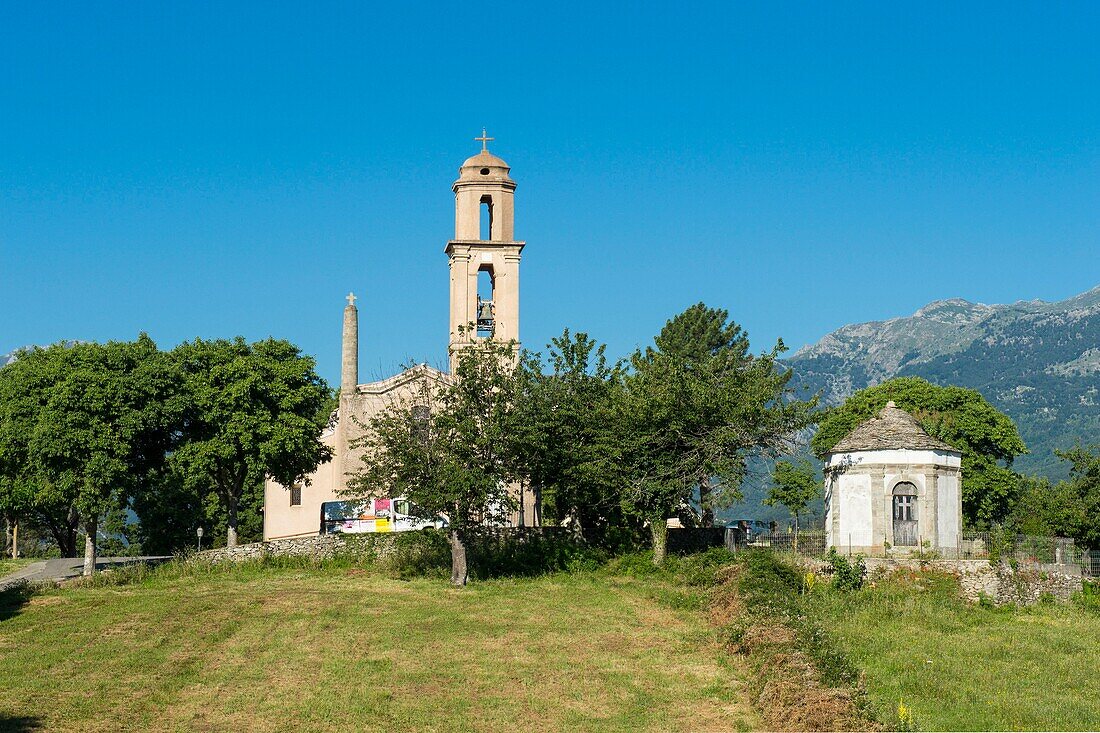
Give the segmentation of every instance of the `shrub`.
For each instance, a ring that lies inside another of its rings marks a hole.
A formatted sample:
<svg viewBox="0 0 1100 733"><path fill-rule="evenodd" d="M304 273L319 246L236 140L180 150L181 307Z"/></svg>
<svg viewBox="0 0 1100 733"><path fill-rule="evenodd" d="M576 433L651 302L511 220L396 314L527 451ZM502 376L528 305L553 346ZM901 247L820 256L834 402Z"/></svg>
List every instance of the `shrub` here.
<svg viewBox="0 0 1100 733"><path fill-rule="evenodd" d="M1100 581L1092 580L1084 580L1082 584L1082 590L1073 595L1073 601L1082 609L1096 613L1100 613Z"/></svg>
<svg viewBox="0 0 1100 733"><path fill-rule="evenodd" d="M853 561L836 552L835 548L830 548L827 559L832 567L833 573L832 587L841 591L848 591L859 590L863 586L866 576L866 566L862 556L858 554Z"/></svg>

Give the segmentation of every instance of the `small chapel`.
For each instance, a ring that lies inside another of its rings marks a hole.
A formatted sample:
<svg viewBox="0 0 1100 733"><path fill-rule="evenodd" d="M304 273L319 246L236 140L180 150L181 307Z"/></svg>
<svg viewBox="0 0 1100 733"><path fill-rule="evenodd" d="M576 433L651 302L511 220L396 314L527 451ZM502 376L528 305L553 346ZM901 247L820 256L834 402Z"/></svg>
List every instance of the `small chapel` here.
<svg viewBox="0 0 1100 733"><path fill-rule="evenodd" d="M880 556L887 550L901 554L926 549L935 550L945 557L955 557L958 551L962 521L961 476L961 451L928 434L913 416L890 401L877 414L859 425L839 441L825 457L825 509L826 545L844 553L860 553Z"/></svg>
<svg viewBox="0 0 1100 733"><path fill-rule="evenodd" d="M519 268L524 242L514 238L514 195L516 186L507 163L487 150L491 138L482 131L480 152L464 161L452 189L455 199L455 233L444 249L449 265L449 358L452 371L460 351L489 336L505 342L519 342ZM361 460L361 453L349 447L373 416L392 403L418 394L425 381L446 381L448 374L423 363L380 381L359 384L358 309L351 294L343 311L340 394L338 407L320 438L333 451L333 458L300 483L287 487L269 479L264 485L264 540L317 535L325 530L325 507L348 498L341 494ZM510 521L517 526L538 524L537 506L533 496L518 489L517 508Z"/></svg>

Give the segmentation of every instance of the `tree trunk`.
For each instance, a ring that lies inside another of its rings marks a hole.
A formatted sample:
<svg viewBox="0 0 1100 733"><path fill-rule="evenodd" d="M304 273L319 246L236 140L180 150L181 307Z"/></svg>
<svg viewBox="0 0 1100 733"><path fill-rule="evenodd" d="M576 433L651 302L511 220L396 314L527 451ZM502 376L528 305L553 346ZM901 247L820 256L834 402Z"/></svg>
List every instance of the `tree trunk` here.
<svg viewBox="0 0 1100 733"><path fill-rule="evenodd" d="M86 533L83 575L90 576L94 574L96 562L96 541L97 523L95 518L88 520L85 526Z"/></svg>
<svg viewBox="0 0 1100 733"><path fill-rule="evenodd" d="M452 568L451 583L456 586L465 586L468 579L468 570L466 546L458 529L451 529L449 535L452 563Z"/></svg>
<svg viewBox="0 0 1100 733"><path fill-rule="evenodd" d="M48 528L58 545L61 556L67 558L77 557L77 534L79 526L79 515L74 508L69 507L63 519L57 515L46 512L39 512L40 521Z"/></svg>
<svg viewBox="0 0 1100 733"><path fill-rule="evenodd" d="M658 518L652 519L650 524L653 548L653 561L654 565L662 565L667 555L667 539L668 533L667 520L662 516Z"/></svg>
<svg viewBox="0 0 1100 733"><path fill-rule="evenodd" d="M796 553L798 549L799 524L799 520L798 513L794 513L794 536L793 549Z"/></svg>
<svg viewBox="0 0 1100 733"><path fill-rule="evenodd" d="M227 547L237 547L238 537L237 529L238 527L237 502L234 498L228 502L227 513Z"/></svg>
<svg viewBox="0 0 1100 733"><path fill-rule="evenodd" d="M12 540L11 555L12 559L16 559L19 557L18 542L18 534L19 524L16 520L12 525Z"/></svg>
<svg viewBox="0 0 1100 733"><path fill-rule="evenodd" d="M710 504L710 497L712 489L709 479L704 479L699 483L700 506L700 526L705 527L714 527L715 516L713 508Z"/></svg>

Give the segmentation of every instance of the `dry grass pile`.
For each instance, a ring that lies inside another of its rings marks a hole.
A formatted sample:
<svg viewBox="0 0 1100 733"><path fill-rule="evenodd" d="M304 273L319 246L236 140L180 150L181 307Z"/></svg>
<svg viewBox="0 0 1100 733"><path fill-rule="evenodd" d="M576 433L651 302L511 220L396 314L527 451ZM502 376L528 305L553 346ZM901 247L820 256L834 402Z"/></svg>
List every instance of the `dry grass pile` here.
<svg viewBox="0 0 1100 733"><path fill-rule="evenodd" d="M796 609L801 580L795 572L772 557L763 554L743 558L740 563L724 571L712 595L710 620L727 631L730 651L742 656L751 673L750 696L767 729L781 731L873 730L880 727L866 712L858 674L839 656L828 648L820 629L810 627Z"/></svg>

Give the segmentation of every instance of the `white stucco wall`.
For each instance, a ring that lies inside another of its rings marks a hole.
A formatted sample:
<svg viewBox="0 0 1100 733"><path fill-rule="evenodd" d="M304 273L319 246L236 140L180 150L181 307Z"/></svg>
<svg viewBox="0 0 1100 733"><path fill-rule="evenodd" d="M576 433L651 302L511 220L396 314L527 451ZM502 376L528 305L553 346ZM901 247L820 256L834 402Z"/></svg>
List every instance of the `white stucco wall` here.
<svg viewBox="0 0 1100 733"><path fill-rule="evenodd" d="M958 547L960 528L959 523L961 519L961 497L958 476L940 476L937 480L938 505L939 509L937 523L937 546L944 548L954 549Z"/></svg>
<svg viewBox="0 0 1100 733"><path fill-rule="evenodd" d="M961 463L961 454L932 450L882 450L880 451L863 451L828 455L825 466L830 467L849 465L855 467L874 464L891 464L910 465L933 464L951 467L959 467Z"/></svg>
<svg viewBox="0 0 1100 733"><path fill-rule="evenodd" d="M872 544L873 531L872 518L872 502L871 477L866 475L848 474L839 477L837 487L837 502L834 503L838 508L837 544L843 546L864 546Z"/></svg>

